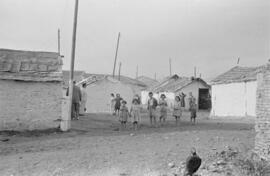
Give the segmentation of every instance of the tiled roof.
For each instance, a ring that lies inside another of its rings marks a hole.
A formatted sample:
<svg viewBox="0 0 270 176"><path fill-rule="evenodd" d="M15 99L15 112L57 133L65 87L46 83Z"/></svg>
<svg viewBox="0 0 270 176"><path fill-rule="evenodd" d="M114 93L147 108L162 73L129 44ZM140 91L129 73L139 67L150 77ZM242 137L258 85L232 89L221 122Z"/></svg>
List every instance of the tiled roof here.
<svg viewBox="0 0 270 176"><path fill-rule="evenodd" d="M264 70L265 66L253 67L242 67L236 66L231 69L223 74L220 75L211 81L211 84L224 84L240 82L256 81L257 79L257 73L261 72Z"/></svg>
<svg viewBox="0 0 270 176"><path fill-rule="evenodd" d="M186 77L180 77L177 75L173 75L172 77L168 77L159 84L155 86L148 90L155 92L174 92L178 91L195 81L199 81L206 85L206 86L210 86L207 83L200 78L195 78L197 79Z"/></svg>
<svg viewBox="0 0 270 176"><path fill-rule="evenodd" d="M148 86L146 87L151 87L158 84L159 82L157 80L144 76L140 76L140 78L139 76L137 80L142 82L146 85Z"/></svg>
<svg viewBox="0 0 270 176"><path fill-rule="evenodd" d="M16 50L4 49L0 49L0 79L12 80L35 81L62 81L62 60L59 54L54 52L49 52L27 51Z"/></svg>
<svg viewBox="0 0 270 176"><path fill-rule="evenodd" d="M141 87L145 88L146 86L147 88L147 85L140 81L126 76L121 75L120 78L120 82L124 83L125 84L135 85ZM112 75L104 74L92 74L86 73L85 76L85 78L92 77L108 77L112 78L112 77ZM118 76L116 74L115 78L112 79L114 79L118 80Z"/></svg>
<svg viewBox="0 0 270 176"><path fill-rule="evenodd" d="M149 90L150 90L154 92L158 92L166 90L168 91L166 87L167 86L168 86L174 83L178 80L179 76L175 74L175 75L164 78L161 82L149 88Z"/></svg>

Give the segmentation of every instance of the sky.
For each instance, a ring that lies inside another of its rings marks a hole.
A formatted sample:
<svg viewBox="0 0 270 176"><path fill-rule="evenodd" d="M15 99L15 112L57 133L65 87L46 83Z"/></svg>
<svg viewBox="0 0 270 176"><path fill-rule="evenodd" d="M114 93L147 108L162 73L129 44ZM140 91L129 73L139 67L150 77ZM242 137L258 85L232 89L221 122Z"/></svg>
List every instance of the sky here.
<svg viewBox="0 0 270 176"><path fill-rule="evenodd" d="M79 0L79 6L75 63L75 70L83 70L90 73L112 74L118 32L121 32L117 64L122 63L121 74L135 78L137 64L139 76L143 75L154 78L155 72L158 79L169 75L169 57L172 61L172 73L182 76L194 76L194 67L198 68L196 73L206 79L213 78L237 65L237 61L240 56L240 66L256 66L264 64L270 59L270 0L264 0ZM64 55L63 61L65 70L70 69L71 47L73 17L75 0L0 0L0 48L40 51L57 51L57 29L61 29L61 54Z"/></svg>

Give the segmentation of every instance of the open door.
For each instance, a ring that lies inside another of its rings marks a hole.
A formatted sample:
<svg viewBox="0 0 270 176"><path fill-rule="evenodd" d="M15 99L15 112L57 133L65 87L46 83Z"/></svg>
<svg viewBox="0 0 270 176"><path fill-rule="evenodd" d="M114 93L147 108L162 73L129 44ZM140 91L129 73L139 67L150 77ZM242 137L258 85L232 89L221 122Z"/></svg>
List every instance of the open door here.
<svg viewBox="0 0 270 176"><path fill-rule="evenodd" d="M211 108L211 99L209 91L209 89L199 89L199 110L210 110Z"/></svg>

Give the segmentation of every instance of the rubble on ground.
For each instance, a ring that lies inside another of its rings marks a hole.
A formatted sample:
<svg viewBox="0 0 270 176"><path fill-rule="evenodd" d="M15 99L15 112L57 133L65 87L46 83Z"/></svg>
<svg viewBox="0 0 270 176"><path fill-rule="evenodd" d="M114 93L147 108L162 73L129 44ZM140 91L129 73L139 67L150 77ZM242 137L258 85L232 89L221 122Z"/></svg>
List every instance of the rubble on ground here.
<svg viewBox="0 0 270 176"><path fill-rule="evenodd" d="M208 158L203 160L203 162L200 168L196 174L196 176L270 176L270 163L258 157L258 155L252 151L241 151L237 148L227 147L227 149L208 156ZM185 169L185 162L181 162L179 167L175 166L172 168L169 162L168 166L171 170L166 176L180 176L184 175Z"/></svg>

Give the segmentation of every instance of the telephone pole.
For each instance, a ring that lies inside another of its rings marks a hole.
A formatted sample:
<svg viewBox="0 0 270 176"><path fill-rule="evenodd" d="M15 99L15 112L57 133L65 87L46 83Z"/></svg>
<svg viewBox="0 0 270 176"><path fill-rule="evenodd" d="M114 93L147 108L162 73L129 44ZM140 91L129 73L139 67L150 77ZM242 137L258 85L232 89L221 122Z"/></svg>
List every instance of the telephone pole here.
<svg viewBox="0 0 270 176"><path fill-rule="evenodd" d="M136 71L136 79L138 79L138 66L137 64Z"/></svg>
<svg viewBox="0 0 270 176"><path fill-rule="evenodd" d="M119 31L118 36L117 43L115 55L114 61L113 74L113 78L115 75L115 70L117 58L119 45L120 36L120 32Z"/></svg>
<svg viewBox="0 0 270 176"><path fill-rule="evenodd" d="M60 43L61 45L60 40L60 29L58 29L58 53L60 56Z"/></svg>
<svg viewBox="0 0 270 176"><path fill-rule="evenodd" d="M75 55L76 41L77 22L78 10L78 0L75 0L74 18L73 22L73 26L72 43L71 59L70 70L69 88L69 111L68 118L66 122L67 124L65 129L61 129L64 131L67 131L70 127L70 122L72 115L72 106L73 88L74 70Z"/></svg>
<svg viewBox="0 0 270 176"><path fill-rule="evenodd" d="M121 70L121 65L122 65L120 61L119 66L118 79L120 82Z"/></svg>
<svg viewBox="0 0 270 176"><path fill-rule="evenodd" d="M172 76L172 72L171 63L171 58L169 58L169 64L170 76Z"/></svg>
<svg viewBox="0 0 270 176"><path fill-rule="evenodd" d="M196 78L197 69L198 68L194 67L194 78Z"/></svg>

